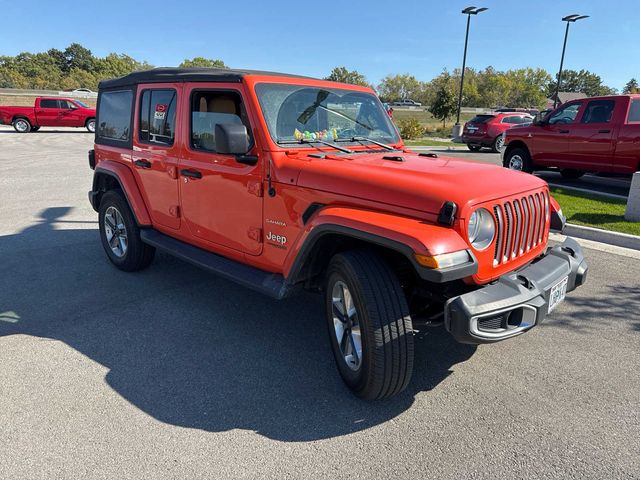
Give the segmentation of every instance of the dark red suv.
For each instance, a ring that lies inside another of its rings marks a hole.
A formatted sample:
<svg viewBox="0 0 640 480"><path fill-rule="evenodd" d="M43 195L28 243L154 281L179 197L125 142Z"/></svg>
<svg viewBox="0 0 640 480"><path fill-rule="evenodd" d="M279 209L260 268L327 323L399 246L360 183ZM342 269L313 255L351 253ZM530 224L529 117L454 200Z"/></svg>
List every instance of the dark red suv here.
<svg viewBox="0 0 640 480"><path fill-rule="evenodd" d="M520 112L507 112L509 113L481 114L476 116L464 125L463 133L461 138L462 142L467 144L470 151L478 151L483 147L489 147L495 152L500 152L504 144L504 132L509 129L515 126L528 125L532 123L533 117L526 113Z"/></svg>

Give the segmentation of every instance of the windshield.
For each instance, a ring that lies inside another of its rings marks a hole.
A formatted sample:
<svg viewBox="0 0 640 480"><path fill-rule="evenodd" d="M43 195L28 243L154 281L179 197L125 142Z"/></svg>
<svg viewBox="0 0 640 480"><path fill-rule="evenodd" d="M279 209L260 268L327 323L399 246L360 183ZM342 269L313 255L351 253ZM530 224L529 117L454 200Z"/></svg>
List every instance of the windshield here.
<svg viewBox="0 0 640 480"><path fill-rule="evenodd" d="M84 108L91 108L88 105L78 100L74 100L75 103Z"/></svg>
<svg viewBox="0 0 640 480"><path fill-rule="evenodd" d="M256 93L272 139L276 142L289 142L296 140L350 141L356 137L363 137L385 143L397 143L399 139L396 130L377 97L368 93L332 88L312 87L306 86L262 83L256 86Z"/></svg>

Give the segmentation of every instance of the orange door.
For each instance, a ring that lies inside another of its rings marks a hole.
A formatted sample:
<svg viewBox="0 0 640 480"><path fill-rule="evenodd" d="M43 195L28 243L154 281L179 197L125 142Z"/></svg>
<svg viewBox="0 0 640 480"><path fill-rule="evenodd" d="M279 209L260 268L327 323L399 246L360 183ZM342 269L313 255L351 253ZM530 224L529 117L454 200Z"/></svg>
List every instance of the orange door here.
<svg viewBox="0 0 640 480"><path fill-rule="evenodd" d="M180 227L178 176L179 133L175 131L182 126L175 119L182 118L180 101L183 86L179 84L151 84L138 86L138 93L136 97L136 119L134 123L134 142L132 158L134 174L154 224L176 229Z"/></svg>
<svg viewBox="0 0 640 480"><path fill-rule="evenodd" d="M212 243L225 246L252 255L259 255L262 250L262 171L260 161L254 165L239 163L235 155L220 154L215 151L215 125L219 123L244 123L249 133L251 130L241 91L237 84L216 84L215 88L206 88L198 85L186 88L184 106L189 127L185 134L185 140L179 167L181 208L183 217L191 234ZM257 149L254 145L248 154L255 154Z"/></svg>

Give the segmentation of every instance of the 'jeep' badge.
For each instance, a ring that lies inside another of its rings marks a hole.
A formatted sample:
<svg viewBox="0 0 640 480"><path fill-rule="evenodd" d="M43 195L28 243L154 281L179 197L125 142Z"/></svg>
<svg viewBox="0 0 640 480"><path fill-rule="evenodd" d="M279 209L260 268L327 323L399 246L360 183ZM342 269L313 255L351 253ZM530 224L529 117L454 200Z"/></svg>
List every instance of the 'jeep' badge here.
<svg viewBox="0 0 640 480"><path fill-rule="evenodd" d="M274 234L270 231L269 231L266 237L267 240L283 246L287 244L287 240L286 236L283 236Z"/></svg>

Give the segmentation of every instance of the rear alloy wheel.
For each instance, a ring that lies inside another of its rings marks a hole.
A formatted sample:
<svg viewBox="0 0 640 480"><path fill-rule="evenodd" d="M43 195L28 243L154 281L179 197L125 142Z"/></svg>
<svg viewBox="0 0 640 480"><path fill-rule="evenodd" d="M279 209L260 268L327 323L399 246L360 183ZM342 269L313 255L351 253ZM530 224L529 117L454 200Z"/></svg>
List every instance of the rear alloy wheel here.
<svg viewBox="0 0 640 480"><path fill-rule="evenodd" d="M574 169L562 169L560 173L563 178L568 180L577 179L581 177L585 174L585 172L580 170Z"/></svg>
<svg viewBox="0 0 640 480"><path fill-rule="evenodd" d="M495 153L500 153L504 147L505 141L505 137L503 133L495 138L492 144L492 151Z"/></svg>
<svg viewBox="0 0 640 480"><path fill-rule="evenodd" d="M92 119L87 120L86 125L85 125L88 131L92 133L95 133L95 119L92 118Z"/></svg>
<svg viewBox="0 0 640 480"><path fill-rule="evenodd" d="M531 161L529 154L525 149L521 148L514 148L508 151L504 158L503 166L510 169L524 172L529 173L533 172Z"/></svg>
<svg viewBox="0 0 640 480"><path fill-rule="evenodd" d="M480 151L481 147L482 146L478 145L467 144L468 149L473 152L477 152Z"/></svg>
<svg viewBox="0 0 640 480"><path fill-rule="evenodd" d="M31 126L30 122L26 119L22 118L18 118L13 121L13 126L15 130L19 133L27 133L31 130Z"/></svg>
<svg viewBox="0 0 640 480"><path fill-rule="evenodd" d="M110 190L104 194L100 202L99 213L99 225L101 240L105 251L110 261L118 268L125 271L136 271L146 268L153 260L155 253L155 248L142 242L140 235L140 230L126 201L120 192L115 190Z"/></svg>
<svg viewBox="0 0 640 480"><path fill-rule="evenodd" d="M380 399L396 395L406 387L412 375L414 346L412 324L405 295L395 274L382 258L373 252L355 250L337 254L330 262L325 283L326 313L331 345L339 372L345 383L357 396L367 399Z"/></svg>

